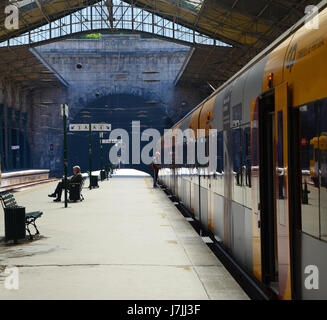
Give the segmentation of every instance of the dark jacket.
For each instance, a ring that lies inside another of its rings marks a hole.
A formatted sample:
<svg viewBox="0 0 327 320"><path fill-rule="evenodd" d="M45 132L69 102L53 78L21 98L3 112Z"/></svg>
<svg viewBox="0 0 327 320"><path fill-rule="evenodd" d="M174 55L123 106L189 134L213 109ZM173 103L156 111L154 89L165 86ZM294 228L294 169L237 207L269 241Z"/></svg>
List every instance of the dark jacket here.
<svg viewBox="0 0 327 320"><path fill-rule="evenodd" d="M80 184L82 182L83 178L81 173L76 173L78 174L74 175L66 180L68 180L68 183L78 183Z"/></svg>
<svg viewBox="0 0 327 320"><path fill-rule="evenodd" d="M160 165L154 162L152 162L151 165L152 170L157 171L160 169Z"/></svg>

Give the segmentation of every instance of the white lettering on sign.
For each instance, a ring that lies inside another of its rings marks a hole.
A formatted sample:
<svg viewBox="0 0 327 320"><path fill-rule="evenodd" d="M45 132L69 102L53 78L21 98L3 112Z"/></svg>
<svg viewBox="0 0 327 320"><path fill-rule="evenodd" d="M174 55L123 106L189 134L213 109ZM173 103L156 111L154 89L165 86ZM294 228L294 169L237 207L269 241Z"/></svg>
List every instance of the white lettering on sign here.
<svg viewBox="0 0 327 320"><path fill-rule="evenodd" d="M89 131L89 124L70 124L69 127L69 131Z"/></svg>
<svg viewBox="0 0 327 320"><path fill-rule="evenodd" d="M103 144L107 144L114 143L112 144L120 143L123 141L116 139L102 139L101 143Z"/></svg>
<svg viewBox="0 0 327 320"><path fill-rule="evenodd" d="M105 123L101 124L92 124L91 126L91 130L94 131L99 131L104 132L111 131L111 124L108 124Z"/></svg>
<svg viewBox="0 0 327 320"><path fill-rule="evenodd" d="M111 131L111 124L91 124L91 130L94 131L101 131L99 132ZM89 124L70 124L69 126L69 130L72 131L89 131Z"/></svg>

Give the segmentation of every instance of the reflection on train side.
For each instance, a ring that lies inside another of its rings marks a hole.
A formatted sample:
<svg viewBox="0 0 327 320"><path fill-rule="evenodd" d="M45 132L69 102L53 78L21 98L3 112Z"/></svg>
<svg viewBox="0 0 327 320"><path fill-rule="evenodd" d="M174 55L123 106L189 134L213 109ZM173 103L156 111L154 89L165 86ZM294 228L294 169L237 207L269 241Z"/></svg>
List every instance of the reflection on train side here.
<svg viewBox="0 0 327 320"><path fill-rule="evenodd" d="M232 150L233 172L234 180L233 178L232 193L232 198L235 202L250 208L252 207L251 180L251 129L249 125L243 125L243 126L232 129Z"/></svg>
<svg viewBox="0 0 327 320"><path fill-rule="evenodd" d="M327 111L327 100L325 99L300 107L301 161L302 185L302 231L322 240L327 241L327 125L326 121Z"/></svg>

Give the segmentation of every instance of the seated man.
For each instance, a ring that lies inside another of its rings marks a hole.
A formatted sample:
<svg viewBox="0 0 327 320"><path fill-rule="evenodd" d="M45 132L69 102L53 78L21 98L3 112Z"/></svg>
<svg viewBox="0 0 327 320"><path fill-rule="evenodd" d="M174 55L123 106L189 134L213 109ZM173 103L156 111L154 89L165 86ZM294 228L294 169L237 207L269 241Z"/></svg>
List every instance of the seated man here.
<svg viewBox="0 0 327 320"><path fill-rule="evenodd" d="M71 183L81 183L83 178L82 177L81 170L79 166L74 166L73 169L74 174L72 177L68 178L67 179L68 186ZM51 197L55 197L57 198L52 201L56 202L60 202L61 200L62 191L64 187L64 177L58 184L56 188L54 193L47 196Z"/></svg>

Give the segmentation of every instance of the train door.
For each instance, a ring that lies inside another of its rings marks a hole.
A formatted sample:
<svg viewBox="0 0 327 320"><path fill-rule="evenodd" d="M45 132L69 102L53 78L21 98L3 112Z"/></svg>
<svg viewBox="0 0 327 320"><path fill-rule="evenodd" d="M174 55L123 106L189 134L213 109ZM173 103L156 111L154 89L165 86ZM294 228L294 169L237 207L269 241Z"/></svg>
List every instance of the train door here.
<svg viewBox="0 0 327 320"><path fill-rule="evenodd" d="M292 299L291 281L292 277L291 268L291 233L294 227L290 222L291 217L290 210L290 200L292 195L290 191L290 175L294 170L294 164L289 159L289 147L291 134L291 130L289 110L289 100L288 87L286 82L275 88L275 176L275 187L276 225L277 237L278 259L278 265L279 299Z"/></svg>
<svg viewBox="0 0 327 320"><path fill-rule="evenodd" d="M275 97L274 92L269 92L261 97L259 101L259 158L260 174L259 178L260 182L260 217L261 239L262 271L262 281L273 290L278 292L278 264L276 226L276 205L275 182L275 161L276 157L274 145L276 132L275 123Z"/></svg>
<svg viewBox="0 0 327 320"><path fill-rule="evenodd" d="M172 193L176 196L177 196L176 189L176 175L175 158L175 138L173 135L172 140L172 156L171 160L172 162L171 166L170 181L170 186Z"/></svg>
<svg viewBox="0 0 327 320"><path fill-rule="evenodd" d="M261 269L259 273L259 279L274 291L278 295L280 299L291 299L292 295L291 290L290 238L289 211L289 175L290 169L288 147L289 149L289 127L288 92L287 82L264 94L257 101L257 106L252 108L253 111L257 107L257 116L252 116L252 143L256 144L254 137L255 136L257 142L256 149L257 170L252 170L257 173L257 178L254 174L253 178L257 180L257 188L253 188L253 192L257 192L253 196L254 201L253 206L257 211L259 218L257 227L260 231L259 235L260 243L260 252L254 249L254 256L255 254L259 257L261 264Z"/></svg>

